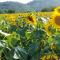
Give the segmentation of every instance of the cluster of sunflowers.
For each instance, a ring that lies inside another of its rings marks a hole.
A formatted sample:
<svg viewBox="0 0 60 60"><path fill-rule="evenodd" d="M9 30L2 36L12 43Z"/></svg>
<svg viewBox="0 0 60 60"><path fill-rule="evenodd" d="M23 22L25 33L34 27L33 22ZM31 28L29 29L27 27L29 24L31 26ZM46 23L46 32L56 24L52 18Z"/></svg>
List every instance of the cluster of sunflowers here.
<svg viewBox="0 0 60 60"><path fill-rule="evenodd" d="M53 12L50 18L44 25L46 31L48 36L52 36L56 34L52 34L51 29L53 28L58 32L60 32L60 7L57 7ZM47 54L42 56L41 60L59 60L59 57L54 53L50 53L52 54ZM53 49L51 50L56 49L56 44L52 42L51 45L51 49ZM54 31L54 33L55 33L55 32Z"/></svg>
<svg viewBox="0 0 60 60"><path fill-rule="evenodd" d="M43 16L41 17L46 16L51 16L52 12L46 12L48 13L44 12L35 12L35 14L31 13L33 14L29 13L22 13L10 14L0 14L0 16L3 16L5 20L9 21L11 24L16 25L16 20L20 18L21 17L26 18L24 19L28 22L26 23L30 23L36 26L37 24L36 20L36 16Z"/></svg>
<svg viewBox="0 0 60 60"><path fill-rule="evenodd" d="M20 20L21 17L23 19L27 22L25 23L29 23L35 26L37 25L36 18L37 17L33 14L28 14L27 16L27 12L26 15L25 13L23 17L23 14L6 14L4 15L0 14L0 16L3 16L4 20L9 21L12 25L16 25L17 20Z"/></svg>
<svg viewBox="0 0 60 60"><path fill-rule="evenodd" d="M10 22L14 25L16 25L16 20L18 16L19 15L10 14L12 15L8 14L10 15L5 15L5 19L8 20L10 21L8 22Z"/></svg>

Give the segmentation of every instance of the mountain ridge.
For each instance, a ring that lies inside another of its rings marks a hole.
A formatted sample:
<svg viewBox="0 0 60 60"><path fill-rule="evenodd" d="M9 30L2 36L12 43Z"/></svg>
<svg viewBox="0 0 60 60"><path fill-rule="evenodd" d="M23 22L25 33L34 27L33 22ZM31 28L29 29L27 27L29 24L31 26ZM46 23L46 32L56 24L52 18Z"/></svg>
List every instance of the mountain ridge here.
<svg viewBox="0 0 60 60"><path fill-rule="evenodd" d="M22 12L35 11L41 11L41 9L46 8L48 8L52 6L52 7L57 6L59 6L60 4L58 4L59 2L56 4L56 2L53 2L53 4L50 3L52 2L47 0L48 2L49 3L45 2L46 1L44 0L44 3L43 1L33 1L29 3L25 4L24 4L17 2L8 1L4 2L0 2L0 11L1 9L4 10L8 10L6 9L10 10L8 9L13 9L17 12Z"/></svg>

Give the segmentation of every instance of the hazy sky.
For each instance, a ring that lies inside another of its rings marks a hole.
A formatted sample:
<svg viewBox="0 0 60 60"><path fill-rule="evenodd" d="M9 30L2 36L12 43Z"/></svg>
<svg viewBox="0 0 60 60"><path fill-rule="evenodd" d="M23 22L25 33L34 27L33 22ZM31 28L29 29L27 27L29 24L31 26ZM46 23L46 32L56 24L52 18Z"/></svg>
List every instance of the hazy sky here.
<svg viewBox="0 0 60 60"><path fill-rule="evenodd" d="M19 2L25 4L30 2L34 0L0 0L0 2L11 1Z"/></svg>

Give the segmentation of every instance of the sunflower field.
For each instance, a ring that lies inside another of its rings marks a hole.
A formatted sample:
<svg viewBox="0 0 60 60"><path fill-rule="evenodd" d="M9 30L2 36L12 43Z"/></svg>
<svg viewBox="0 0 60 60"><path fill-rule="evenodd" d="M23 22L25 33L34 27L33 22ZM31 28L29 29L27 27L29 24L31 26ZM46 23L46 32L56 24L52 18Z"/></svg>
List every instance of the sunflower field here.
<svg viewBox="0 0 60 60"><path fill-rule="evenodd" d="M0 14L0 60L60 60L60 7L58 7L52 12L38 12L24 13L8 14Z"/></svg>

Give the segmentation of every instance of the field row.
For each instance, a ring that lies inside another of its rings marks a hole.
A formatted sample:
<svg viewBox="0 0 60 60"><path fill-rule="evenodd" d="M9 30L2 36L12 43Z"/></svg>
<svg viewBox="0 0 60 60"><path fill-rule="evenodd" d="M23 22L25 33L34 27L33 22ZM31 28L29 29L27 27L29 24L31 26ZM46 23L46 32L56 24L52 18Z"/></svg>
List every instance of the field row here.
<svg viewBox="0 0 60 60"><path fill-rule="evenodd" d="M0 14L0 16L8 16L11 15L9 16L14 15L25 17L26 17L32 13L14 13L15 14ZM35 14L37 16L44 16L42 17L47 16L51 16L53 12L35 12L32 14Z"/></svg>

